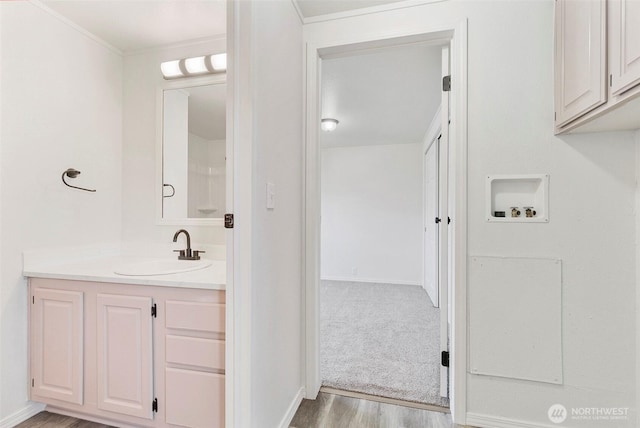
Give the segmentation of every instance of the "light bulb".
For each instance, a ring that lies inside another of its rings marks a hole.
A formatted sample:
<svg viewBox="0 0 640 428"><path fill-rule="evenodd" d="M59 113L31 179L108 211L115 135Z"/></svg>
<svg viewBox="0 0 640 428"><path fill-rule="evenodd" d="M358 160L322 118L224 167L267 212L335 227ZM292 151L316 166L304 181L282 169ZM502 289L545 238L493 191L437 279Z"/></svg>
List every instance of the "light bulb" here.
<svg viewBox="0 0 640 428"><path fill-rule="evenodd" d="M175 59L177 60L164 62L160 65L160 69L165 79L170 79L174 77L179 77L183 75L180 69L180 59Z"/></svg>
<svg viewBox="0 0 640 428"><path fill-rule="evenodd" d="M338 120L330 118L325 118L321 120L321 128L323 131L330 132L335 130L339 122Z"/></svg>
<svg viewBox="0 0 640 428"><path fill-rule="evenodd" d="M214 71L225 71L227 68L227 56L226 52L221 54L217 54L209 56L209 60L212 67Z"/></svg>
<svg viewBox="0 0 640 428"><path fill-rule="evenodd" d="M161 63L161 71L165 79L179 77L183 76L183 72L180 68L180 60L174 60L170 61Z"/></svg>
<svg viewBox="0 0 640 428"><path fill-rule="evenodd" d="M185 61L185 68L189 74L194 74L207 73L208 71L207 66L205 62L205 55L200 57L188 58Z"/></svg>

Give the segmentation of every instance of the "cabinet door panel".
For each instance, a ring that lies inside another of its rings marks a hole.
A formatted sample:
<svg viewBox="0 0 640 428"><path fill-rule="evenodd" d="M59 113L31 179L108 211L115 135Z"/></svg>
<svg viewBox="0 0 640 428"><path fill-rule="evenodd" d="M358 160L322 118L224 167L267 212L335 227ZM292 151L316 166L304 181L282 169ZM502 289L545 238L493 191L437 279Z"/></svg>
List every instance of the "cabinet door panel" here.
<svg viewBox="0 0 640 428"><path fill-rule="evenodd" d="M604 0L556 0L555 79L555 98L556 126L562 126L606 102L606 4Z"/></svg>
<svg viewBox="0 0 640 428"><path fill-rule="evenodd" d="M225 380L224 375L179 369L167 368L165 373L166 391L166 423L193 428L221 428L225 426L224 403L224 392Z"/></svg>
<svg viewBox="0 0 640 428"><path fill-rule="evenodd" d="M83 292L35 288L33 292L33 299L31 317L31 333L32 337L31 366L33 380L32 395L50 398L81 405L83 404Z"/></svg>
<svg viewBox="0 0 640 428"><path fill-rule="evenodd" d="M153 418L152 407L153 392L152 377L152 322L150 310L153 300L148 297L140 297L97 294L97 364L98 408L123 414L149 419Z"/></svg>
<svg viewBox="0 0 640 428"><path fill-rule="evenodd" d="M609 0L609 18L608 22L609 28L609 59L611 78L611 93L617 95L640 84L640 2L636 0Z"/></svg>

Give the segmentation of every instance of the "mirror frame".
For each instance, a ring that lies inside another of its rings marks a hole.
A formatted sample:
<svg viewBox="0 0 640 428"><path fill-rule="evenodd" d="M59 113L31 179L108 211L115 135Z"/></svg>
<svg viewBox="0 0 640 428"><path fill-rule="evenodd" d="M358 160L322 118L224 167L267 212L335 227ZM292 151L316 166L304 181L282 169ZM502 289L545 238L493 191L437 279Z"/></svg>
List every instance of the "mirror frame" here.
<svg viewBox="0 0 640 428"><path fill-rule="evenodd" d="M156 105L156 181L155 185L156 203L156 223L159 225L179 225L224 226L224 218L185 218L167 219L163 218L163 145L164 125L163 121L164 101L164 91L172 89L181 89L207 85L222 84L227 84L226 73L222 73L203 76L172 80L164 82L158 87Z"/></svg>

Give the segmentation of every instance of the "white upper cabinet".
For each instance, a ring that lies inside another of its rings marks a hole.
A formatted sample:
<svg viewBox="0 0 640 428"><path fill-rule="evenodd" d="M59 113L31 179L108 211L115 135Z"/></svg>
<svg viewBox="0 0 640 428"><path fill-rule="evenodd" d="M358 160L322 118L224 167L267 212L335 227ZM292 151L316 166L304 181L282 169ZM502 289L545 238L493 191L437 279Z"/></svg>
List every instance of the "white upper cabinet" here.
<svg viewBox="0 0 640 428"><path fill-rule="evenodd" d="M609 0L608 5L609 58L611 94L618 95L632 88L640 83L640 0Z"/></svg>
<svg viewBox="0 0 640 428"><path fill-rule="evenodd" d="M640 129L640 0L556 0L555 18L555 134L571 132L592 132Z"/></svg>
<svg viewBox="0 0 640 428"><path fill-rule="evenodd" d="M555 100L556 126L560 127L601 105L607 100L606 74L606 4L604 0L557 0L556 6L555 75Z"/></svg>

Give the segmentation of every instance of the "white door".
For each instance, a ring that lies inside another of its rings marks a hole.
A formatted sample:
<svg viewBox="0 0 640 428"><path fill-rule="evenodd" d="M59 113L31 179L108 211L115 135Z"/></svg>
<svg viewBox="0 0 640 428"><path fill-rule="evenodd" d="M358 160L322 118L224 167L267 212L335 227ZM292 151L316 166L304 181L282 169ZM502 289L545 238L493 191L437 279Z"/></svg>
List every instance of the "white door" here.
<svg viewBox="0 0 640 428"><path fill-rule="evenodd" d="M449 352L449 330L448 326L449 300L448 292L449 288L448 276L449 270L448 244L449 214L448 210L449 204L448 198L449 166L449 96L451 92L443 90L441 102L441 135L439 141L438 171L439 179L439 201L438 208L440 221L438 224L439 228L438 275L440 319L440 346L441 352ZM448 396L448 368L441 364L440 375L440 394L444 397ZM449 56L449 48L445 47L442 51L442 77L450 75Z"/></svg>
<svg viewBox="0 0 640 428"><path fill-rule="evenodd" d="M439 224L434 220L438 217L439 195L438 189L439 185L439 168L438 164L439 156L439 136L431 144L427 150L424 157L424 196L425 200L424 231L424 287L432 302L435 308L439 306L439 286L438 282L439 258L438 241Z"/></svg>

